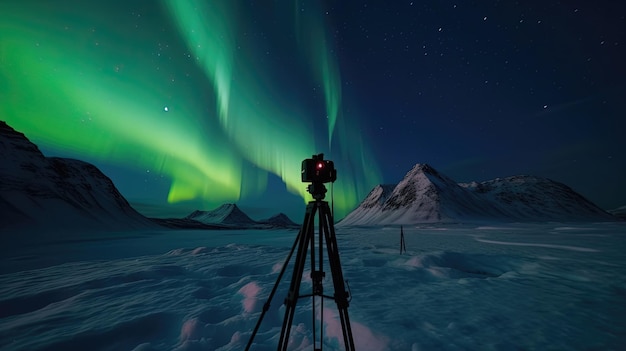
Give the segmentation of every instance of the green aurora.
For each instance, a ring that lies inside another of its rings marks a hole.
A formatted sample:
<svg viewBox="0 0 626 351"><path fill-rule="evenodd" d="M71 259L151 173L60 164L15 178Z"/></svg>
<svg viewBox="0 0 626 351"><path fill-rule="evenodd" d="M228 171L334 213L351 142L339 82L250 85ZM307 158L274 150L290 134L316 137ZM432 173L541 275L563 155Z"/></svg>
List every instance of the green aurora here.
<svg viewBox="0 0 626 351"><path fill-rule="evenodd" d="M340 72L321 11L309 7L305 17L299 14L302 4L277 6L275 18L284 18L286 13L296 13L288 20L279 20L272 33L289 33L279 39L280 50L288 53L291 71L264 58L264 49L251 34L250 14L240 9L244 4L233 1L213 2L172 0L155 7L149 15L120 16L118 6L131 12L133 1L117 4L72 2L59 6L51 2L3 2L0 7L0 117L39 145L61 154L118 164L131 169L152 169L171 180L167 203L202 200L207 206L240 199L265 191L269 173L279 176L290 192L310 200L300 179L300 162L314 153L325 152L327 158L334 160L340 174L333 191L338 219L352 209L381 178L380 172L359 132L357 118L343 113ZM301 92L319 85L323 91L323 99L310 99ZM321 119L328 133L312 133L320 128ZM294 86L301 87L300 93L292 91Z"/></svg>

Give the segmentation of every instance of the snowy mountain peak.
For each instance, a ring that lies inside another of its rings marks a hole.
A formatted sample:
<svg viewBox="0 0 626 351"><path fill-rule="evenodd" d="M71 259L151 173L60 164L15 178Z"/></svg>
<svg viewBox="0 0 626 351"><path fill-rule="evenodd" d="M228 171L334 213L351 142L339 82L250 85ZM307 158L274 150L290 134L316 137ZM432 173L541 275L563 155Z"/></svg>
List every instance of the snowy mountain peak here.
<svg viewBox="0 0 626 351"><path fill-rule="evenodd" d="M409 223L414 221L433 222L450 217L442 208L441 204L446 202L447 197L455 196L455 193L464 192L454 181L441 174L428 164L416 164L397 185L380 185L374 188L358 208L341 221L342 224L357 225L372 225L394 223ZM470 196L462 194L456 197Z"/></svg>
<svg viewBox="0 0 626 351"><path fill-rule="evenodd" d="M257 223L249 217L234 204L224 204L214 210L206 211L202 211L196 210L186 217L186 219L192 219L207 224L219 224L242 225L252 225Z"/></svg>
<svg viewBox="0 0 626 351"><path fill-rule="evenodd" d="M426 163L416 163L408 173L407 171L407 176L410 174L417 173L438 174L438 173L433 167Z"/></svg>
<svg viewBox="0 0 626 351"><path fill-rule="evenodd" d="M427 164L420 164L418 163L408 172L403 179L398 185L403 183L412 184L416 184L418 183L425 187L429 183L436 187L444 187L452 185L456 185L456 182L448 177L439 172L431 166Z"/></svg>
<svg viewBox="0 0 626 351"><path fill-rule="evenodd" d="M480 183L475 182L463 184L459 184L427 164L416 164L396 186L376 186L360 205L340 222L341 225L376 225L421 223L426 222L484 220L615 220L613 216L602 210L565 185L545 178L523 175L497 179Z"/></svg>

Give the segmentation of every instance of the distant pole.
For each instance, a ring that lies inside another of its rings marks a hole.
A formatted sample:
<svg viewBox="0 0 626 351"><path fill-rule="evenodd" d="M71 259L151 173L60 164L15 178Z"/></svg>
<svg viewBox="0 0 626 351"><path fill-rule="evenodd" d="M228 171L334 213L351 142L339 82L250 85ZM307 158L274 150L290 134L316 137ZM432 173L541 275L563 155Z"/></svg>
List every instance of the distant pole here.
<svg viewBox="0 0 626 351"><path fill-rule="evenodd" d="M403 226L401 226L400 245L400 253L401 255L404 251L406 254L406 247L404 235L403 230Z"/></svg>

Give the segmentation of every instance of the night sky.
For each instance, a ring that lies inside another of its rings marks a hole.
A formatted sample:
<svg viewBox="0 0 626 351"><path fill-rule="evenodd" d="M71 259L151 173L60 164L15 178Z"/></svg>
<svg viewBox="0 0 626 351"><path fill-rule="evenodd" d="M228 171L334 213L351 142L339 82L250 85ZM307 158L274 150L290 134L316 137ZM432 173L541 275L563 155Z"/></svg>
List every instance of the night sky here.
<svg viewBox="0 0 626 351"><path fill-rule="evenodd" d="M606 210L626 205L626 66L626 4L616 1L137 1L1 1L0 8L0 119L27 135L46 155L77 158L97 165L136 208L148 216L183 216L195 209L209 210L225 202L235 202L256 220L282 211L298 222L303 218L307 184L300 183L300 161L321 152L335 162L339 177L334 186L334 204L338 219L348 212L378 183L397 183L415 163L427 163L459 182L480 181L521 174L543 176L565 183Z"/></svg>

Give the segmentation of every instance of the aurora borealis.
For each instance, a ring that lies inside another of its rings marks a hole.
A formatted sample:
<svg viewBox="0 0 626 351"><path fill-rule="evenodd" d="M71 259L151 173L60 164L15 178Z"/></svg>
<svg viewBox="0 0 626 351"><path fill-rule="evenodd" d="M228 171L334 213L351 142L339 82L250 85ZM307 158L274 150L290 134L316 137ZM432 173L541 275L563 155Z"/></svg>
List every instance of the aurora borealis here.
<svg viewBox="0 0 626 351"><path fill-rule="evenodd" d="M7 0L0 2L0 117L40 146L44 154L82 159L101 167L130 201L160 208L164 214L186 214L175 209L211 209L225 202L239 202L266 214L285 212L297 222L308 197L299 176L301 160L321 152L334 161L339 173L333 196L338 218L354 207L376 184L397 182L416 163L429 163L459 181L479 181L518 174L534 174L564 182L605 209L626 204L626 190L620 176L626 173L625 144L626 119L624 54L625 6L604 1L586 5L553 1L531 4L418 1L377 2L275 1L270 2L238 1L27 1Z"/></svg>
<svg viewBox="0 0 626 351"><path fill-rule="evenodd" d="M87 5L80 2L65 2L63 6L50 3L4 3L2 11L2 73L9 81L4 86L1 114L10 124L47 150L82 158L154 171L172 181L167 196L168 203L200 199L208 207L226 201L234 202L265 190L269 173L278 176L290 191L307 199L306 186L300 182L300 162L314 153L326 151L328 159L336 152L353 161L341 167L342 176L335 188L336 209L341 213L351 208L381 178L376 163L362 158L367 152L357 135L337 130L344 138L332 140L341 102L339 71L332 55L319 9L311 9L311 20L292 19L276 29L286 33L298 32L311 45L301 49L294 35L282 40L293 40L289 56L304 72L287 81L285 73L258 58L265 54L254 40L244 40L246 17L240 13L235 2L167 1L149 8L150 15L143 9L114 20L117 10L105 3ZM289 94L296 84L302 90L315 88L321 81L323 99L312 110L306 96L297 98ZM320 60L302 56L313 51ZM323 130L320 121L327 125Z"/></svg>

